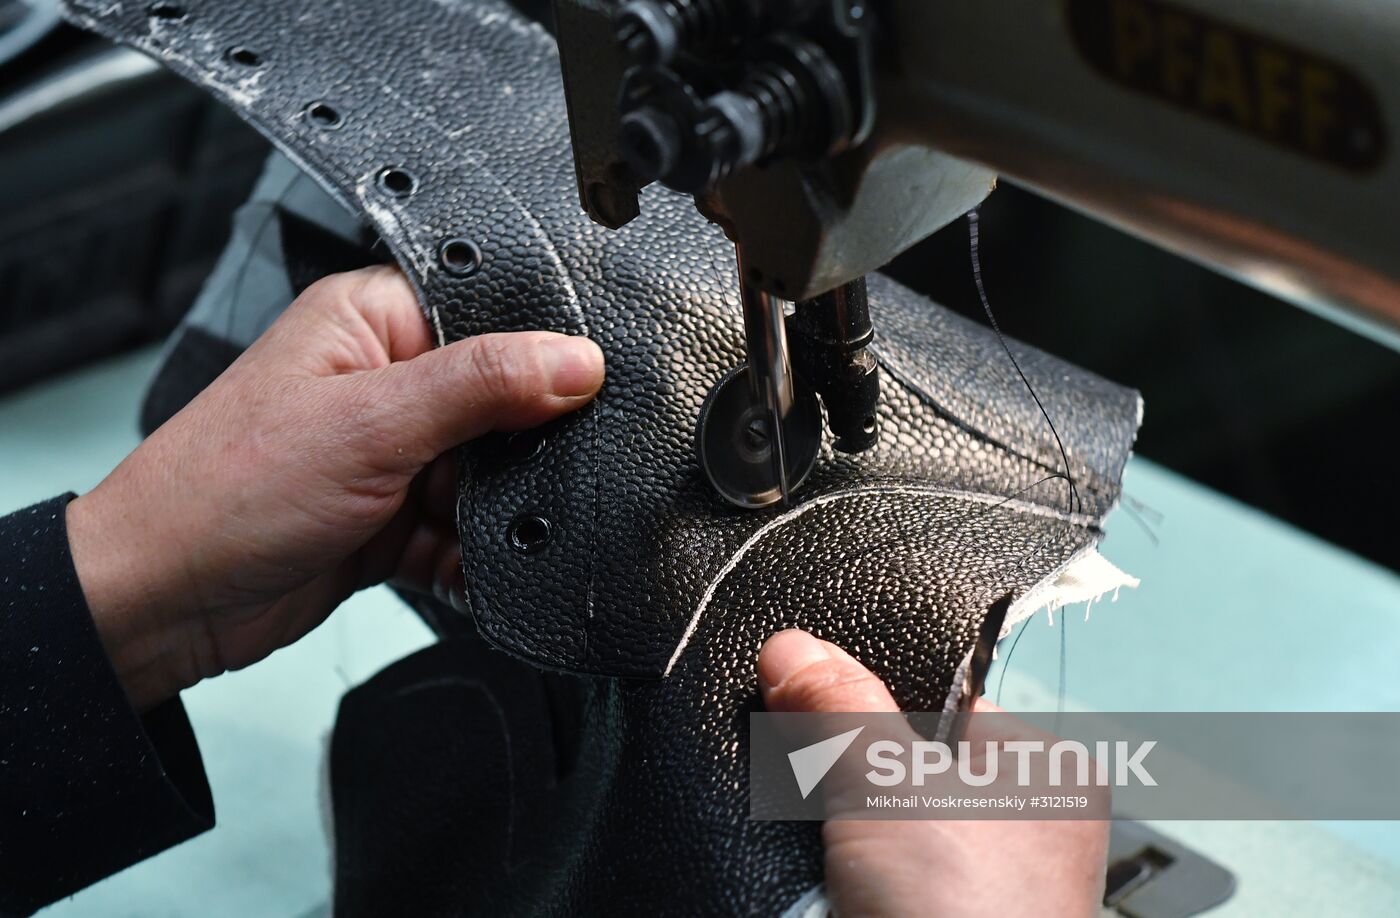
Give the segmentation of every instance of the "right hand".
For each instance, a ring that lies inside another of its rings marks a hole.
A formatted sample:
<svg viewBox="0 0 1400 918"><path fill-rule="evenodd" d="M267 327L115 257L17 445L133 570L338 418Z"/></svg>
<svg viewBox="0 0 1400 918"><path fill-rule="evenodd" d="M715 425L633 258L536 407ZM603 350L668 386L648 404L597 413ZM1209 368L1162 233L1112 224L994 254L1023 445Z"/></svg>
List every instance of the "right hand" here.
<svg viewBox="0 0 1400 918"><path fill-rule="evenodd" d="M929 915L941 918L971 918L975 916L1095 916L1101 910L1109 828L1105 821L900 820L876 821L833 819L823 825L827 895L838 916ZM774 635L764 645L757 664L764 705L771 712L897 712L899 708L884 683L838 646L791 629ZM976 712L999 711L992 703L978 699Z"/></svg>

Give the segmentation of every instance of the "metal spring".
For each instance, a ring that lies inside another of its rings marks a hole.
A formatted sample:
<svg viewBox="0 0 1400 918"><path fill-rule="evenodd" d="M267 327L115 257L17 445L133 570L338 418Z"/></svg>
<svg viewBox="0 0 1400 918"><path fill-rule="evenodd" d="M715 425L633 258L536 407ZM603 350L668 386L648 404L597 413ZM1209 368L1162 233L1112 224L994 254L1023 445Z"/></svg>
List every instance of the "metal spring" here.
<svg viewBox="0 0 1400 918"><path fill-rule="evenodd" d="M762 115L766 129L760 158L770 156L781 148L797 145L809 127L804 112L807 107L801 104L802 90L797 77L789 68L775 63L757 65L747 74L740 91L756 103Z"/></svg>
<svg viewBox="0 0 1400 918"><path fill-rule="evenodd" d="M731 6L727 0L664 0L664 5L668 13L677 24L681 37L681 44L688 49L703 49L711 47L718 43L728 34L731 16Z"/></svg>

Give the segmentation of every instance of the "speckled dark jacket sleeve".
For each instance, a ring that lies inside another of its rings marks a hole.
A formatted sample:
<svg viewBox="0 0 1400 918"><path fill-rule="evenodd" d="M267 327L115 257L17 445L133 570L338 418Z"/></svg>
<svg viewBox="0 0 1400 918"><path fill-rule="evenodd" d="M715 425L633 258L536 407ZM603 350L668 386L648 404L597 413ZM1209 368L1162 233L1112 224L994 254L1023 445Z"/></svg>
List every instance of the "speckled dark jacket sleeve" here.
<svg viewBox="0 0 1400 918"><path fill-rule="evenodd" d="M104 652L81 590L69 549L64 521L70 494L0 518L0 916L29 913L213 826L213 806L198 749L181 703L175 699L141 718L132 710Z"/></svg>

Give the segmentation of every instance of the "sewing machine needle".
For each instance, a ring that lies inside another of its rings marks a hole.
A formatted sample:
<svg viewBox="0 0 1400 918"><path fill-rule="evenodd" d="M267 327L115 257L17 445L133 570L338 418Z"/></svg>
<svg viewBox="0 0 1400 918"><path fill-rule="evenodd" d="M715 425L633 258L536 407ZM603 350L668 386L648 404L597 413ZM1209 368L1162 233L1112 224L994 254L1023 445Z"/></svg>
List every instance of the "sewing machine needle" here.
<svg viewBox="0 0 1400 918"><path fill-rule="evenodd" d="M742 251L736 249L742 307L754 402L767 408L769 441L771 445L774 471L783 506L789 502L789 477L787 473L784 427L793 410L795 400L791 366L786 337L784 312L782 302L766 293L751 281Z"/></svg>

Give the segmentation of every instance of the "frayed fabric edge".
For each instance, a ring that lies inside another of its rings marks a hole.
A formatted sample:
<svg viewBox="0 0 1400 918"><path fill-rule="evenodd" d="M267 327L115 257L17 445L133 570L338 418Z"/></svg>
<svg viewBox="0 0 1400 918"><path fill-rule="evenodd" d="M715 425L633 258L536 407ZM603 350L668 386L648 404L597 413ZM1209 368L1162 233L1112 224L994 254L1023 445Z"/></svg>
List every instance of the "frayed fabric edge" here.
<svg viewBox="0 0 1400 918"><path fill-rule="evenodd" d="M1085 615L1087 620L1094 603L1111 593L1111 601L1116 601L1122 588L1137 588L1141 580L1128 574L1102 556L1095 545L1090 545L1076 554L1067 562L1012 603L997 641L1006 638L1014 627L1041 611L1045 611L1052 624L1055 612L1067 606L1086 603ZM951 690L944 703L943 714L956 713L962 700L961 689L973 656L971 649L955 671Z"/></svg>
<svg viewBox="0 0 1400 918"><path fill-rule="evenodd" d="M1085 615L1087 620L1094 603L1111 593L1111 601L1116 601L1122 588L1137 588L1141 580L1124 572L1101 555L1094 544L1078 553L1052 574L1038 583L1011 605L1000 636L1004 638L1015 625L1044 610L1053 623L1053 614L1062 607L1086 603Z"/></svg>

